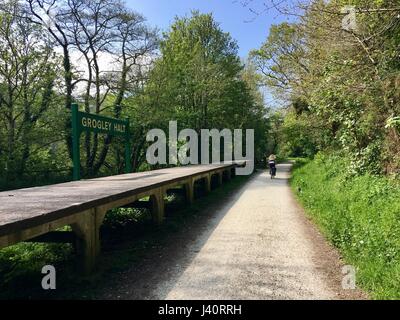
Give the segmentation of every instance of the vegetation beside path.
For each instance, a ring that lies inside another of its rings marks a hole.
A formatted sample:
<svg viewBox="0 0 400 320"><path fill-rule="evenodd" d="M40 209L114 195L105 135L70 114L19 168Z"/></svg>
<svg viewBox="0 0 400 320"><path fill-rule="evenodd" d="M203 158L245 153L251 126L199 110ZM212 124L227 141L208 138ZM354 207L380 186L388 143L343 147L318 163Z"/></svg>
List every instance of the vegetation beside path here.
<svg viewBox="0 0 400 320"><path fill-rule="evenodd" d="M347 164L349 160L337 154L331 155L319 154L311 161L303 160L295 164L291 181L291 185L297 197L305 208L308 215L320 228L329 241L339 249L347 263L357 268L356 278L357 285L370 293L373 298L380 299L400 299L400 201L400 188L398 181L385 177L368 174L353 176L349 175Z"/></svg>

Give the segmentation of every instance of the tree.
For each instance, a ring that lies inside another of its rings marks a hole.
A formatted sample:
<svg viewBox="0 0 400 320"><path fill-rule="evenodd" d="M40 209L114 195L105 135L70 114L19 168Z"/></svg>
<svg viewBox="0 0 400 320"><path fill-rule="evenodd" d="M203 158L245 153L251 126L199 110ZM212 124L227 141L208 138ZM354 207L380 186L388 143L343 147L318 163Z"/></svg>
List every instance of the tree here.
<svg viewBox="0 0 400 320"><path fill-rule="evenodd" d="M5 168L6 175L10 180L13 175L21 176L24 172L31 155L31 149L34 145L47 144L52 141L56 141L60 139L59 135L48 136L41 127L45 118L49 116L50 109L53 105L54 94L57 78L57 58L47 36L42 34L42 29L35 24L27 23L25 19L21 17L23 10L18 1L8 1L2 5L0 13L0 119L4 125L1 130L6 139L0 141L0 163L2 162Z"/></svg>
<svg viewBox="0 0 400 320"><path fill-rule="evenodd" d="M258 94L258 88L250 83L251 77L257 76L248 70L247 75L243 72L243 66L237 54L237 45L228 33L223 32L211 14L201 14L197 12L193 12L191 17L177 18L171 27L169 32L165 34L160 46L161 56L156 60L144 92L146 107L151 117L147 119L148 123L165 128L169 123L164 119L177 120L180 128L194 128L199 134L201 129L214 128L220 129L227 128L254 129L254 125L258 121L262 123L265 112L262 99ZM246 83L245 77L250 81Z"/></svg>
<svg viewBox="0 0 400 320"><path fill-rule="evenodd" d="M305 117L316 123L316 128L321 128L321 135L325 135L320 123L324 123L330 130L330 146L345 151L351 159L354 172L372 171L376 172L383 168L387 173L390 166L392 172L400 167L400 163L394 164L393 160L398 158L390 151L395 149L391 141L396 141L385 127L388 118L399 113L397 82L399 65L396 53L399 45L399 28L398 9L395 1L352 1L355 6L357 29L343 28L342 24L344 16L343 9L347 2L338 0L329 2L319 1L309 1L298 20L290 24L286 23L273 27L267 41L260 49L253 52L253 58L264 78L264 82L278 96L286 101L286 105L295 107L300 121Z"/></svg>
<svg viewBox="0 0 400 320"><path fill-rule="evenodd" d="M31 21L46 28L56 45L62 49L63 54L66 94L65 99L66 107L68 111L73 99L81 101L86 112L109 115L119 118L123 116L124 99L128 96L128 92L132 89L131 85L135 82L141 81L151 60L151 56L157 45L157 32L148 27L143 16L131 10L127 9L123 2L118 0L99 0L95 1L83 0L26 0L29 10L32 14ZM86 176L93 176L98 174L106 160L112 138L108 136L102 139L96 134L85 133L84 143L85 157L83 169ZM67 142L70 147L70 121L67 117L66 124ZM77 56L83 57L77 62Z"/></svg>
<svg viewBox="0 0 400 320"><path fill-rule="evenodd" d="M55 45L60 47L62 49L63 59L63 64L64 88L65 96L64 103L66 110L70 110L73 100L73 96L72 96L75 83L73 77L73 68L71 60L71 45L72 37L69 33L70 28L68 26L70 19L70 13L67 7L67 1L43 0L26 0L26 7L23 13L23 17L28 21L36 24L40 26L49 33L53 40ZM71 122L69 118L65 118L65 137L68 148L70 158L72 158Z"/></svg>
<svg viewBox="0 0 400 320"><path fill-rule="evenodd" d="M152 64L154 52L158 46L158 31L147 26L145 18L141 15L135 12L125 9L120 11L115 18L116 29L113 33L112 38L112 45L109 51L115 58L114 63L119 66L119 70L112 72L110 82L110 93L115 98L112 105L113 113L113 117L120 118L123 116L123 111L136 120L132 110L126 111L123 106L127 96L133 96L143 89L147 74ZM108 153L111 137L107 135L97 163L94 169L96 173L100 168L101 164L103 164ZM139 145L134 142L131 154L133 168L137 168L139 152L136 148ZM131 129L133 135L134 141L140 141L144 134L141 127L136 126ZM122 153L119 147L117 152ZM123 170L121 166L119 173Z"/></svg>

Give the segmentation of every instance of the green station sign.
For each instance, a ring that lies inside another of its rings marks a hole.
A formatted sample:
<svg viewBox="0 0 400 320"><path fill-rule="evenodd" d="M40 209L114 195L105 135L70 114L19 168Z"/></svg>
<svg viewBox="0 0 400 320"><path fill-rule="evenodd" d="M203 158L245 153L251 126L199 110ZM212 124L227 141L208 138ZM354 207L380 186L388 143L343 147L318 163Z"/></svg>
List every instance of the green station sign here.
<svg viewBox="0 0 400 320"><path fill-rule="evenodd" d="M130 143L129 119L125 120L115 119L94 114L87 113L79 111L78 105L73 103L71 107L72 111L72 125L73 159L73 180L80 180L80 135L84 132L92 132L100 134L105 134L113 136L121 136L125 138L125 172L130 174L131 170L130 155L131 150Z"/></svg>

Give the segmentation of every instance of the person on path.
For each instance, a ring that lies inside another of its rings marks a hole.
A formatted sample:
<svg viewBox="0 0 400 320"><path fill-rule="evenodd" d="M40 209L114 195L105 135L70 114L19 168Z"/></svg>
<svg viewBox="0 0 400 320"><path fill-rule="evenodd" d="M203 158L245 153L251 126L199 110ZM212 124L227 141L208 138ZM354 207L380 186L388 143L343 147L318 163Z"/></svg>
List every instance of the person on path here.
<svg viewBox="0 0 400 320"><path fill-rule="evenodd" d="M271 154L268 159L268 164L270 171L271 178L272 176L273 178L276 174L276 156L273 154Z"/></svg>

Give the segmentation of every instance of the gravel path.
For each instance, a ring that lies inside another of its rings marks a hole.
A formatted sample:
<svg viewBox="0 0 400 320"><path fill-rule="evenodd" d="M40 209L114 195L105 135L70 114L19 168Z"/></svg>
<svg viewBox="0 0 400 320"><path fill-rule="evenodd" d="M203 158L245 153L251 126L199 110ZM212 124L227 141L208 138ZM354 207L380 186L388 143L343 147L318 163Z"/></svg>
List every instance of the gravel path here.
<svg viewBox="0 0 400 320"><path fill-rule="evenodd" d="M207 220L202 223L197 231L179 235L168 244L166 250L158 256L144 263L141 268L129 271L122 276L118 284L103 298L136 299L343 299L364 298L363 294L356 290L342 290L341 286L343 265L337 252L330 246L307 218L294 199L288 184L290 164L278 165L277 179L272 180L264 173L255 175L238 193L222 206L215 209Z"/></svg>

